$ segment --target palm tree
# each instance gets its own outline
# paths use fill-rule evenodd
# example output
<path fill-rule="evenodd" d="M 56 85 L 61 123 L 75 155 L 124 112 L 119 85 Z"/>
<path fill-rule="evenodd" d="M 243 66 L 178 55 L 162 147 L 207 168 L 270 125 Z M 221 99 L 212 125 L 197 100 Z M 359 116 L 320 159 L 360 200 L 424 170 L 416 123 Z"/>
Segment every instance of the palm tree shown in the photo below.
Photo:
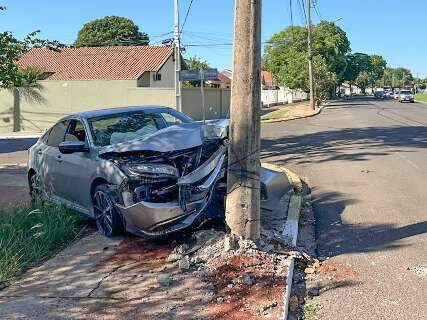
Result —
<path fill-rule="evenodd" d="M 45 100 L 41 93 L 43 87 L 38 81 L 41 77 L 44 72 L 38 68 L 30 67 L 26 67 L 18 70 L 17 76 L 12 86 L 8 88 L 13 94 L 13 131 L 17 132 L 21 130 L 21 102 L 22 96 L 25 100 L 42 104 Z"/>

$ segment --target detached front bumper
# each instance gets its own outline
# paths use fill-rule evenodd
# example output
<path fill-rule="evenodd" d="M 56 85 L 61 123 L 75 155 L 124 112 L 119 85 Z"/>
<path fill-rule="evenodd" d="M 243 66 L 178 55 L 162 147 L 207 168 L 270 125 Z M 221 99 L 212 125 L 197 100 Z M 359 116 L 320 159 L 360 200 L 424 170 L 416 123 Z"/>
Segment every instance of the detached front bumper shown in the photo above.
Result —
<path fill-rule="evenodd" d="M 179 197 L 175 202 L 159 203 L 155 203 L 142 201 L 128 206 L 116 205 L 124 219 L 127 231 L 137 235 L 148 236 L 160 236 L 175 232 L 190 227 L 195 221 L 205 210 L 211 201 L 213 192 L 218 181 L 224 177 L 224 167 L 226 147 L 222 146 L 204 163 L 194 171 L 187 175 L 180 178 L 177 183 L 180 191 Z"/>

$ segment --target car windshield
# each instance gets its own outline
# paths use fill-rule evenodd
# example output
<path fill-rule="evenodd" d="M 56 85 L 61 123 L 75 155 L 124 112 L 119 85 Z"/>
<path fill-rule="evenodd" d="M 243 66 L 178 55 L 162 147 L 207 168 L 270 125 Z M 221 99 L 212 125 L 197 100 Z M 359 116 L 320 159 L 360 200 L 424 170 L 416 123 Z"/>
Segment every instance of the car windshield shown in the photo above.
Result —
<path fill-rule="evenodd" d="M 117 113 L 105 116 L 90 118 L 88 120 L 95 146 L 106 146 L 123 142 L 125 142 L 152 134 L 171 125 L 182 123 L 188 123 L 193 121 L 188 117 L 183 114 L 173 111 L 148 112 L 140 111 L 135 112 L 128 112 L 117 114 Z"/>
<path fill-rule="evenodd" d="M 402 91 L 399 93 L 404 94 L 411 94 L 411 91 Z"/>

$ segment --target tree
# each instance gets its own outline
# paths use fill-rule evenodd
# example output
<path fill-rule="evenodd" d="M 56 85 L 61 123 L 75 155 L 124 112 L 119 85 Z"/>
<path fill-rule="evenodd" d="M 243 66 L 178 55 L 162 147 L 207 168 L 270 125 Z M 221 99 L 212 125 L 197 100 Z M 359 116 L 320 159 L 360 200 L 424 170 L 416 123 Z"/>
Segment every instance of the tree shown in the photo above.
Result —
<path fill-rule="evenodd" d="M 44 99 L 40 92 L 42 89 L 42 85 L 37 81 L 42 77 L 43 71 L 37 68 L 28 67 L 26 68 L 18 69 L 14 84 L 7 89 L 13 93 L 13 131 L 17 132 L 21 130 L 21 99 L 24 98 L 25 100 L 40 103 L 44 101 Z"/>
<path fill-rule="evenodd" d="M 353 84 L 356 83 L 360 86 L 363 87 L 362 90 L 364 92 L 368 78 L 368 74 L 360 74 L 363 72 L 367 72 L 370 66 L 370 60 L 369 55 L 362 53 L 355 53 L 353 54 L 348 54 L 346 58 L 347 62 L 346 68 L 343 74 L 343 80 L 348 81 L 350 87 L 350 91 Z"/>
<path fill-rule="evenodd" d="M 23 94 L 26 98 L 37 97 L 31 93 L 35 93 L 37 89 L 35 84 L 30 84 L 37 73 L 34 69 L 28 70 L 19 69 L 16 63 L 19 59 L 21 55 L 34 46 L 38 48 L 44 47 L 54 50 L 64 46 L 58 41 L 43 40 L 36 37 L 39 31 L 35 31 L 27 35 L 23 40 L 19 40 L 9 31 L 0 32 L 0 89 L 6 89 L 11 90 L 14 95 L 13 111 L 14 115 L 14 129 L 19 130 L 20 126 L 19 105 L 20 98 L 19 94 Z M 23 88 L 19 90 L 14 90 L 14 88 Z M 0 7 L 1 11 L 5 9 L 4 7 Z"/>
<path fill-rule="evenodd" d="M 77 39 L 74 43 L 74 47 L 105 46 L 134 45 L 149 45 L 149 38 L 147 34 L 139 31 L 138 26 L 131 20 L 125 17 L 111 16 L 106 16 L 106 17 L 86 23 L 78 33 Z"/>
<path fill-rule="evenodd" d="M 376 85 L 380 86 L 379 80 L 383 78 L 387 63 L 383 57 L 379 55 L 372 55 L 368 58 L 370 59 L 370 64 L 369 75 L 370 79 L 369 79 L 372 86 Z"/>
<path fill-rule="evenodd" d="M 384 74 L 384 81 L 385 85 L 389 86 L 393 86 L 397 88 L 401 88 L 405 86 L 406 85 L 411 85 L 414 83 L 414 79 L 412 74 L 410 70 L 402 67 L 397 67 L 399 68 L 386 68 Z"/>
<path fill-rule="evenodd" d="M 301 89 L 308 92 L 307 34 L 307 29 L 303 27 L 297 27 L 291 26 L 272 36 L 267 45 L 263 59 L 263 65 L 264 69 L 272 72 L 279 83 L 293 89 Z M 323 99 L 335 91 L 335 87 L 342 81 L 343 76 L 347 62 L 346 55 L 350 50 L 350 44 L 345 32 L 333 23 L 323 21 L 313 27 L 313 70 L 315 79 L 318 79 L 322 83 L 316 84 L 316 99 Z"/>

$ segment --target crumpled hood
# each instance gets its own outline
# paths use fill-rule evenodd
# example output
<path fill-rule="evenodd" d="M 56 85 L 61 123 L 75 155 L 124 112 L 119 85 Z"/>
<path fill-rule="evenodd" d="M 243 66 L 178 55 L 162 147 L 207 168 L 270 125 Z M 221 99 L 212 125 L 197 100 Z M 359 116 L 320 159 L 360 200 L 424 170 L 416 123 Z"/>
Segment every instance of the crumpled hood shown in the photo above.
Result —
<path fill-rule="evenodd" d="M 114 153 L 120 153 L 144 151 L 167 152 L 176 151 L 193 148 L 202 145 L 205 138 L 212 138 L 212 135 L 218 135 L 217 139 L 228 130 L 228 120 L 219 119 L 219 120 L 208 121 L 205 125 L 201 122 L 195 122 L 183 124 L 179 124 L 171 126 L 144 137 L 104 147 L 99 150 L 99 155 L 104 155 Z M 205 135 L 211 135 L 208 137 Z"/>

